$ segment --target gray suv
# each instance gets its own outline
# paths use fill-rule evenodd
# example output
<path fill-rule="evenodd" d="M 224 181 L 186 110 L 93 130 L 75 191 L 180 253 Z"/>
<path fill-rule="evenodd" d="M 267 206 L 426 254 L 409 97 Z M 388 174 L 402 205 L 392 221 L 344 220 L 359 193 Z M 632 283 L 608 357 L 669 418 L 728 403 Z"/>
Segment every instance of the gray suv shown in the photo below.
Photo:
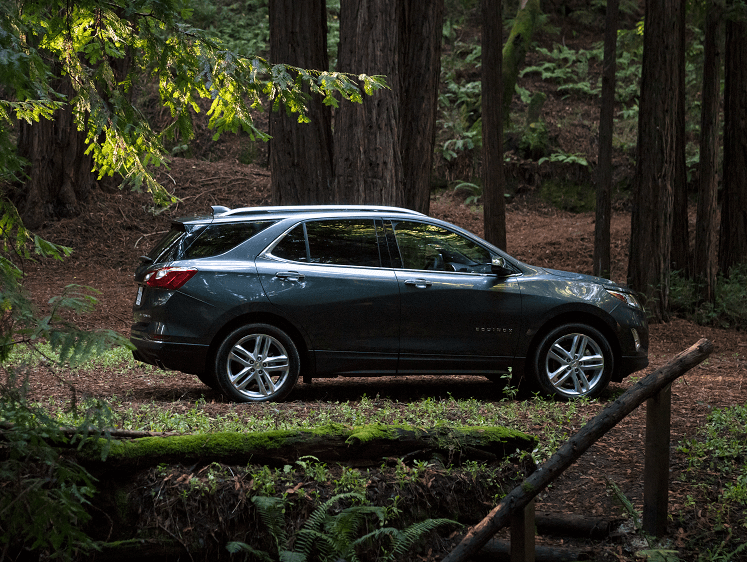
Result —
<path fill-rule="evenodd" d="M 454 225 L 405 209 L 376 206 L 312 206 L 227 209 L 215 206 L 211 215 L 174 220 L 171 229 L 141 262 L 134 276 L 138 286 L 131 335 L 136 360 L 197 375 L 202 382 L 238 402 L 283 400 L 301 375 L 309 383 L 314 377 L 427 374 L 483 375 L 497 381 L 508 372 L 543 393 L 564 399 L 599 395 L 610 381 L 618 381 L 647 365 L 648 331 L 645 313 L 631 291 L 606 279 L 531 266 L 518 261 L 487 242 Z"/>

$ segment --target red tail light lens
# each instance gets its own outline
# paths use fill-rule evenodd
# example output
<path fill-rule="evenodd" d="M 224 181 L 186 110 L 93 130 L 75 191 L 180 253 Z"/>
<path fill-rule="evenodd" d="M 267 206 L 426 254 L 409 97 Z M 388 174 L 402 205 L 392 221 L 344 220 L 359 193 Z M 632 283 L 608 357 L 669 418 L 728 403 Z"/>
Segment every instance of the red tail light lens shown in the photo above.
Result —
<path fill-rule="evenodd" d="M 194 269 L 179 267 L 167 267 L 150 272 L 147 274 L 144 280 L 147 286 L 157 288 L 161 288 L 171 290 L 175 290 L 180 288 L 197 273 L 198 269 Z"/>

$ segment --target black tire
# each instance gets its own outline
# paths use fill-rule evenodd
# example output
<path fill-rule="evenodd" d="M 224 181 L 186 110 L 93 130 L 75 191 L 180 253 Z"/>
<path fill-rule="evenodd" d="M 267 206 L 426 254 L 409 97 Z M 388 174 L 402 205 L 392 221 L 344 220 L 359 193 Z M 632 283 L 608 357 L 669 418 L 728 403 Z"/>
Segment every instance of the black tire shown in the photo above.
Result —
<path fill-rule="evenodd" d="M 214 372 L 210 371 L 205 371 L 207 372 L 199 373 L 196 375 L 201 382 L 207 386 L 214 390 L 220 390 L 216 381 Z"/>
<path fill-rule="evenodd" d="M 565 400 L 583 397 L 595 398 L 600 395 L 609 383 L 614 367 L 614 357 L 610 344 L 601 332 L 590 326 L 583 324 L 564 324 L 552 330 L 542 338 L 532 357 L 531 371 L 537 385 L 544 394 Z"/>
<path fill-rule="evenodd" d="M 300 368 L 300 360 L 297 348 L 293 341 L 286 333 L 272 325 L 264 324 L 251 324 L 236 329 L 224 339 L 216 353 L 214 367 L 215 378 L 219 390 L 233 401 L 248 402 L 281 401 L 289 394 L 298 379 Z"/>

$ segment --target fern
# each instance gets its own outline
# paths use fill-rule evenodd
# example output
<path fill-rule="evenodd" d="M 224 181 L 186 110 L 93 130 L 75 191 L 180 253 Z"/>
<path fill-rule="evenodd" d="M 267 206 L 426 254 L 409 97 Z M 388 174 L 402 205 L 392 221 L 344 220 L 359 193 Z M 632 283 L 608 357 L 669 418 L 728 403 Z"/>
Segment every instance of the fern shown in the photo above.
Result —
<path fill-rule="evenodd" d="M 377 541 L 386 539 L 390 544 L 385 560 L 398 560 L 408 553 L 415 543 L 428 533 L 442 525 L 459 523 L 446 519 L 429 519 L 401 530 L 391 527 L 382 527 L 386 517 L 385 507 L 365 505 L 366 497 L 360 494 L 351 492 L 336 495 L 317 507 L 302 527 L 292 538 L 285 531 L 285 502 L 282 498 L 257 496 L 252 499 L 275 542 L 276 548 L 276 559 L 270 554 L 238 541 L 228 543 L 226 547 L 230 553 L 246 552 L 265 560 L 277 559 L 283 562 L 306 562 L 315 553 L 322 561 L 343 559 L 349 562 L 359 561 L 357 550 Z M 330 512 L 335 505 L 349 500 L 361 502 L 343 509 L 333 516 Z M 373 523 L 380 527 L 359 537 L 366 525 Z"/>

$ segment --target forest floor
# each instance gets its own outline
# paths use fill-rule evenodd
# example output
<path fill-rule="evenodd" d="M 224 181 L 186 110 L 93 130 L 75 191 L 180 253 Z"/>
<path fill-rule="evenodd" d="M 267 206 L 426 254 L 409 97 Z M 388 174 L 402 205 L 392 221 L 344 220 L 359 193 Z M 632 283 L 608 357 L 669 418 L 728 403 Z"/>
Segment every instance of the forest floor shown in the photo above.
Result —
<path fill-rule="evenodd" d="M 100 291 L 95 311 L 79 318 L 81 327 L 106 328 L 128 335 L 135 290 L 132 275 L 138 260 L 168 228 L 170 217 L 207 212 L 210 205 L 243 206 L 269 203 L 269 171 L 263 168 L 228 160 L 212 162 L 175 158 L 160 177 L 181 201 L 165 212 L 154 213 L 148 195 L 132 193 L 95 193 L 79 218 L 50 223 L 38 233 L 46 239 L 75 248 L 72 256 L 62 262 L 39 262 L 25 265 L 26 285 L 38 303 L 45 303 L 69 284 L 87 285 Z M 696 560 L 699 554 L 699 537 L 715 532 L 729 552 L 747 539 L 743 509 L 726 517 L 714 507 L 721 484 L 716 466 L 695 477 L 715 484 L 698 487 L 688 471 L 687 456 L 677 448 L 683 440 L 695 438 L 713 409 L 747 403 L 747 332 L 702 326 L 680 318 L 651 326 L 650 365 L 645 371 L 611 387 L 598 402 L 581 407 L 592 414 L 643 375 L 654 370 L 704 336 L 716 345 L 710 358 L 673 384 L 668 547 L 679 551 L 682 560 Z M 642 509 L 645 404 L 615 427 L 537 499 L 537 511 L 617 518 L 623 512 L 608 484 L 613 481 L 638 510 Z M 550 208 L 530 192 L 513 200 L 507 207 L 508 252 L 531 264 L 591 274 L 594 227 L 594 213 L 575 214 Z M 402 403 L 424 399 L 475 398 L 496 403 L 505 397 L 482 377 L 442 377 L 366 378 L 317 379 L 310 385 L 299 383 L 286 402 L 272 407 L 291 410 L 298 416 L 329 401 L 349 401 L 353 408 L 363 397 L 384 396 Z M 256 407 L 228 403 L 192 376 L 134 370 L 126 377 L 105 372 L 81 373 L 74 382 L 78 393 L 104 398 L 124 397 L 132 403 L 193 403 L 203 396 L 206 409 L 216 416 L 239 410 L 250 416 Z M 482 213 L 464 205 L 463 199 L 448 192 L 433 196 L 431 213 L 482 235 Z M 622 209 L 612 219 L 612 278 L 625 281 L 630 218 Z M 596 543 L 581 541 L 599 560 L 633 560 L 644 546 L 618 538 Z M 32 398 L 42 400 L 68 394 L 68 389 L 53 378 L 37 372 L 32 381 Z M 579 544 L 578 540 L 538 537 L 538 544 Z M 569 435 L 581 428 L 570 422 Z M 539 428 L 527 426 L 528 434 Z"/>

